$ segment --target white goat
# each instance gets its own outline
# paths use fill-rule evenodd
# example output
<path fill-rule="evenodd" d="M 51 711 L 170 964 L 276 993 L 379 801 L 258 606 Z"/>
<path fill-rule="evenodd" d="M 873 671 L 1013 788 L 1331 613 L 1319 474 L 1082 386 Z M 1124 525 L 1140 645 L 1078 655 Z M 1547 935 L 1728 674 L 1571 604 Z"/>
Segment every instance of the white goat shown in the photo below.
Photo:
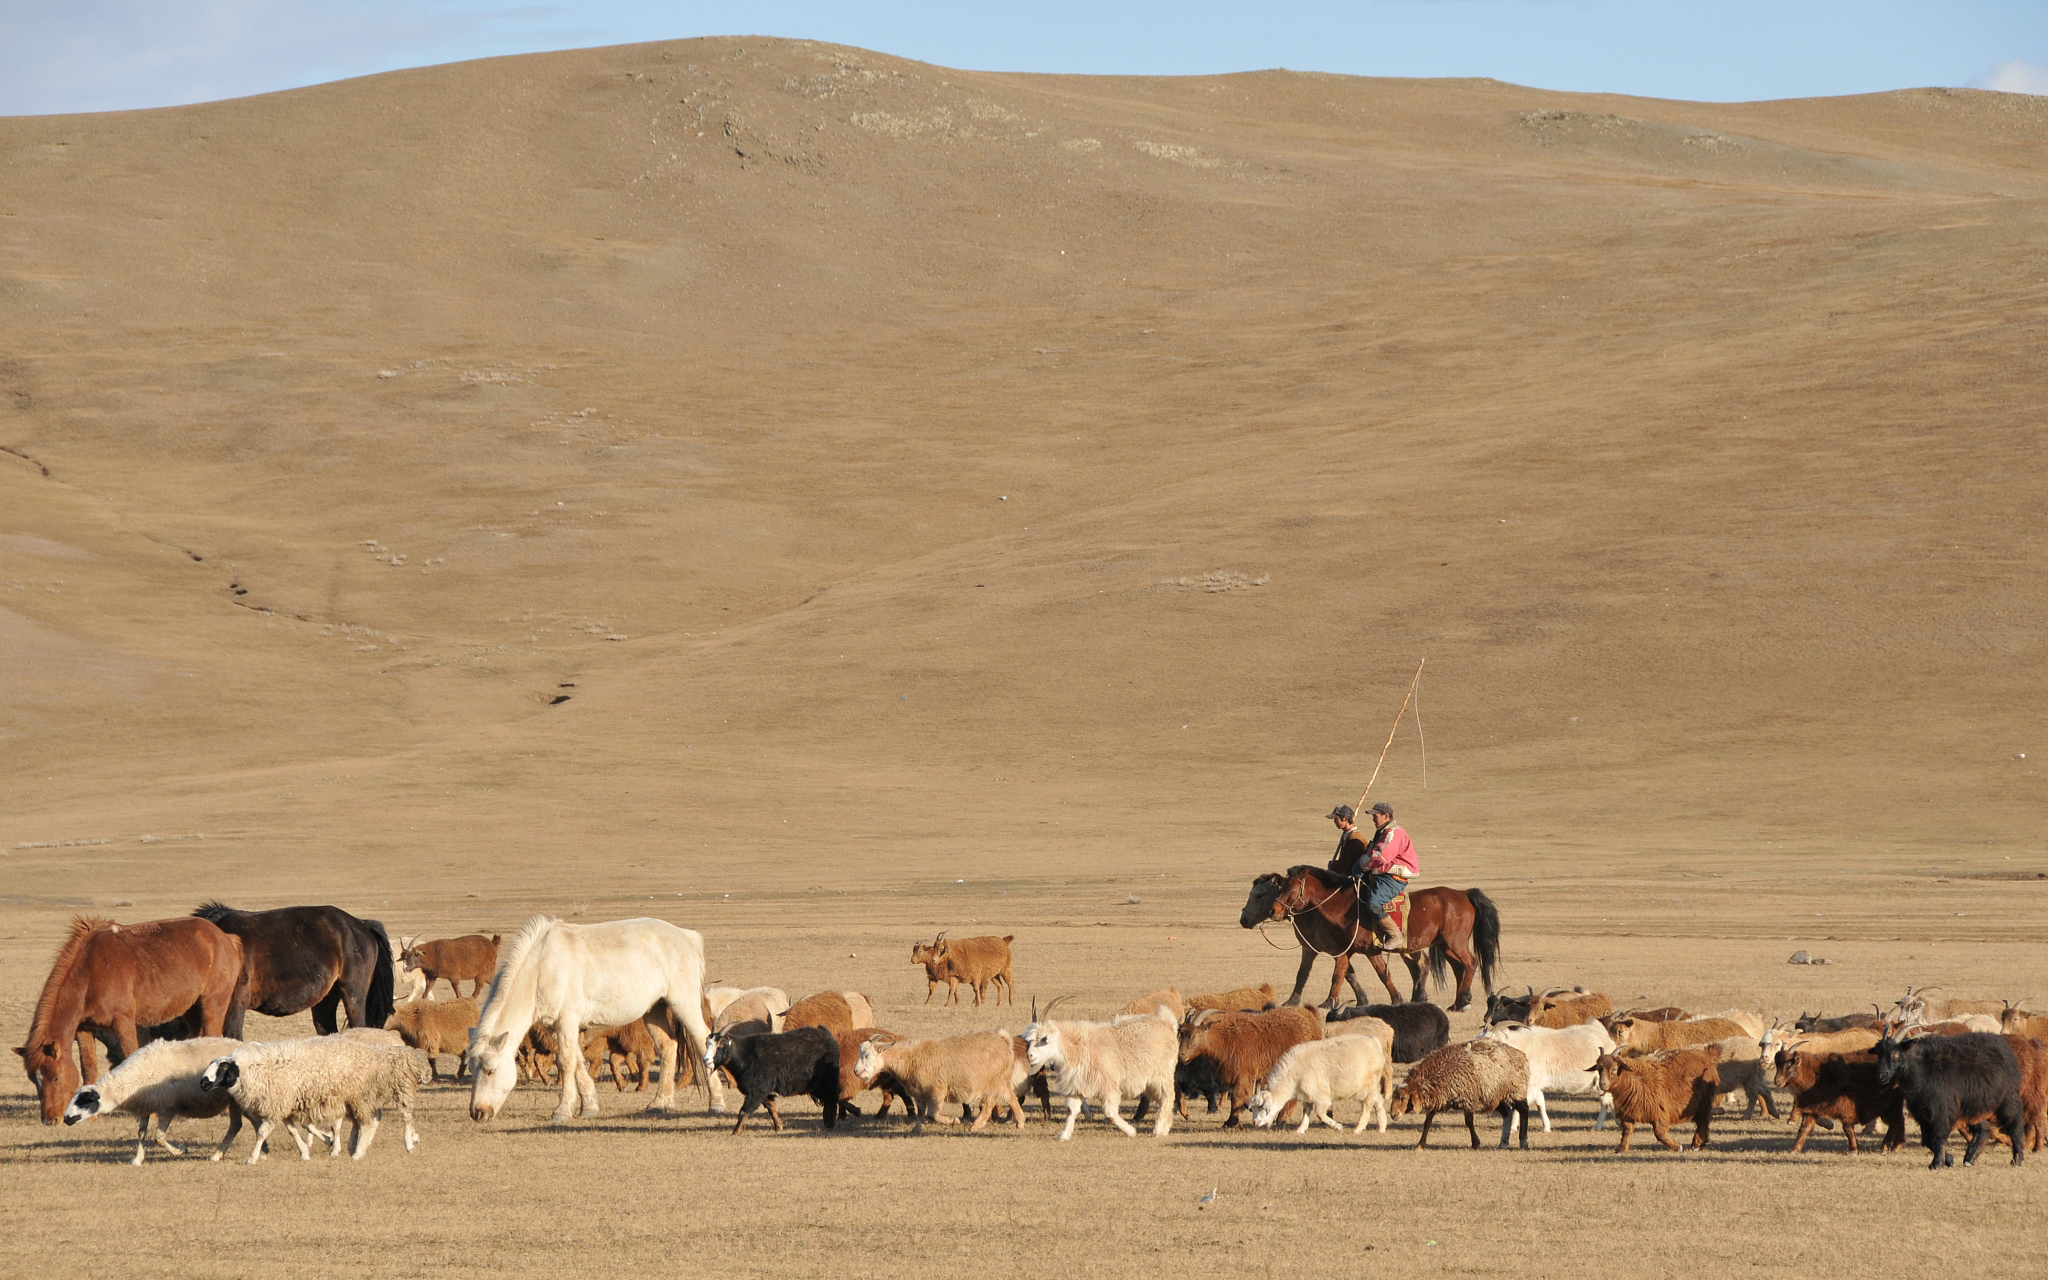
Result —
<path fill-rule="evenodd" d="M 1067 1096 L 1068 1116 L 1059 1140 L 1069 1140 L 1085 1102 L 1098 1103 L 1107 1119 L 1127 1136 L 1136 1136 L 1136 1129 L 1118 1114 L 1122 1098 L 1144 1095 L 1157 1110 L 1153 1134 L 1164 1135 L 1169 1131 L 1178 1049 L 1178 1034 L 1169 1009 L 1161 1005 L 1150 1015 L 1122 1016 L 1112 1023 L 1053 1020 L 1036 1016 L 1024 1034 L 1029 1062 L 1034 1070 L 1051 1070 L 1053 1089 Z"/>
<path fill-rule="evenodd" d="M 420 935 L 392 935 L 388 942 L 392 954 L 395 983 L 394 1002 L 400 1002 L 431 997 L 430 985 L 422 969 L 407 965 L 403 956 L 419 941 Z"/>
<path fill-rule="evenodd" d="M 1269 1127 L 1290 1101 L 1298 1098 L 1305 1104 L 1297 1133 L 1304 1133 L 1315 1118 L 1340 1131 L 1344 1127 L 1329 1114 L 1334 1100 L 1362 1099 L 1363 1105 L 1354 1133 L 1362 1132 L 1377 1110 L 1379 1132 L 1386 1132 L 1393 1083 L 1388 1054 L 1376 1036 L 1355 1034 L 1298 1044 L 1287 1050 L 1274 1065 L 1250 1100 L 1253 1121 L 1256 1127 Z"/>
<path fill-rule="evenodd" d="M 257 1127 L 256 1145 L 247 1163 L 258 1162 L 277 1123 L 285 1124 L 303 1159 L 310 1159 L 310 1141 L 299 1129 L 332 1123 L 332 1154 L 340 1154 L 340 1121 L 345 1115 L 355 1127 L 352 1157 L 360 1160 L 372 1142 L 384 1108 L 396 1105 L 404 1118 L 406 1151 L 419 1141 L 412 1123 L 412 1107 L 419 1085 L 429 1077 L 423 1055 L 414 1050 L 340 1036 L 317 1037 L 243 1046 L 209 1064 L 201 1075 L 201 1088 L 228 1093 Z"/>
<path fill-rule="evenodd" d="M 1601 1091 L 1593 1065 L 1601 1053 L 1614 1053 L 1616 1045 L 1608 1030 L 1596 1021 L 1565 1028 L 1540 1028 L 1517 1023 L 1492 1023 L 1481 1032 L 1481 1038 L 1492 1038 L 1521 1051 L 1530 1063 L 1527 1102 L 1542 1115 L 1544 1133 L 1551 1131 L 1544 1091 L 1549 1090 L 1578 1095 L 1600 1094 L 1600 1107 L 1596 1116 L 1595 1131 L 1602 1129 L 1612 1109 L 1612 1098 Z M 1518 1117 L 1510 1117 L 1510 1125 L 1520 1122 Z"/>
<path fill-rule="evenodd" d="M 1771 1079 L 1762 1062 L 1760 1040 L 1742 1037 L 1731 1037 L 1713 1043 L 1719 1046 L 1722 1055 L 1717 1065 L 1719 1083 L 1716 1089 L 1717 1097 L 1731 1094 L 1739 1089 L 1745 1093 L 1747 1104 L 1742 1118 L 1747 1121 L 1754 1116 L 1758 1101 L 1762 1101 L 1766 1114 L 1774 1119 L 1781 1118 L 1774 1101 Z"/>
<path fill-rule="evenodd" d="M 144 1046 L 96 1082 L 78 1089 L 62 1116 L 67 1127 L 113 1111 L 123 1111 L 138 1117 L 137 1148 L 131 1164 L 143 1165 L 150 1137 L 165 1151 L 182 1156 L 184 1150 L 167 1140 L 170 1123 L 177 1118 L 210 1119 L 225 1111 L 231 1116 L 227 1133 L 211 1158 L 218 1161 L 243 1126 L 242 1111 L 229 1095 L 203 1090 L 198 1077 L 210 1062 L 238 1048 L 242 1042 L 220 1036 L 180 1041 L 157 1041 Z"/>

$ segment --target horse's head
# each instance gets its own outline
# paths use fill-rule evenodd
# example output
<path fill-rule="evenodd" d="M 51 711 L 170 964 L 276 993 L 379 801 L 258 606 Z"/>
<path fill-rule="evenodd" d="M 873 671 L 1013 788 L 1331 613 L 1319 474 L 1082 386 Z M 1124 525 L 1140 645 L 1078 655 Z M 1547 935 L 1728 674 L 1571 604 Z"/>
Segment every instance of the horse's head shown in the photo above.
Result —
<path fill-rule="evenodd" d="M 1287 878 L 1278 873 L 1267 873 L 1256 877 L 1240 918 L 1241 928 L 1252 929 L 1265 922 L 1285 918 L 1286 911 L 1281 902 L 1287 888 Z"/>
<path fill-rule="evenodd" d="M 479 1122 L 490 1120 L 498 1112 L 517 1083 L 517 1045 L 513 1044 L 509 1032 L 500 1032 L 485 1037 L 472 1027 L 470 1044 L 464 1056 L 472 1081 L 471 1118 Z"/>
<path fill-rule="evenodd" d="M 22 1056 L 28 1077 L 38 1092 L 43 1124 L 57 1124 L 67 1104 L 81 1083 L 78 1067 L 68 1044 L 61 1049 L 55 1042 L 46 1041 L 18 1047 L 16 1052 Z"/>

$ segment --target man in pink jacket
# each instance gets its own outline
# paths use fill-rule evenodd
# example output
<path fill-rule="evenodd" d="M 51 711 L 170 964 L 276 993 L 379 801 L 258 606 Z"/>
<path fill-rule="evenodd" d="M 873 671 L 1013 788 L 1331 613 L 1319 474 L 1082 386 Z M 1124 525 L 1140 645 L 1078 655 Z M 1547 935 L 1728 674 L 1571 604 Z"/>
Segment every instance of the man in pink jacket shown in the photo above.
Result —
<path fill-rule="evenodd" d="M 1419 864 L 1413 844 L 1404 829 L 1393 824 L 1393 811 L 1389 803 L 1374 803 L 1369 813 L 1375 830 L 1354 868 L 1360 883 L 1361 914 L 1371 926 L 1383 947 L 1396 942 L 1395 928 L 1385 914 L 1386 907 L 1404 891 L 1409 881 L 1419 873 Z"/>

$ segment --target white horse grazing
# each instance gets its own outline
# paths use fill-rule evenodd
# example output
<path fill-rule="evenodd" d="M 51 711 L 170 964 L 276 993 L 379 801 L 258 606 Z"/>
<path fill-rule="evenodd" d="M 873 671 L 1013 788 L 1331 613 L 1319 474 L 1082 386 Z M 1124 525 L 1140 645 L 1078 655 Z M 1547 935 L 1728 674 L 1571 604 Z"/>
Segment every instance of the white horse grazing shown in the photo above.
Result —
<path fill-rule="evenodd" d="M 575 1114 L 579 1097 L 584 1118 L 598 1115 L 596 1088 L 579 1047 L 583 1028 L 624 1024 L 646 1015 L 650 1029 L 661 1031 L 662 1078 L 660 1092 L 649 1110 L 673 1112 L 679 1055 L 684 1041 L 700 1080 L 707 1076 L 702 1057 L 708 1032 L 702 1013 L 703 946 L 700 934 L 658 919 L 638 918 L 578 926 L 541 914 L 532 918 L 505 944 L 466 1056 L 472 1079 L 471 1117 L 479 1122 L 494 1117 L 517 1082 L 516 1054 L 529 1029 L 536 1023 L 549 1027 L 562 1049 L 557 1055 L 562 1081 L 560 1102 L 551 1119 L 560 1123 Z"/>

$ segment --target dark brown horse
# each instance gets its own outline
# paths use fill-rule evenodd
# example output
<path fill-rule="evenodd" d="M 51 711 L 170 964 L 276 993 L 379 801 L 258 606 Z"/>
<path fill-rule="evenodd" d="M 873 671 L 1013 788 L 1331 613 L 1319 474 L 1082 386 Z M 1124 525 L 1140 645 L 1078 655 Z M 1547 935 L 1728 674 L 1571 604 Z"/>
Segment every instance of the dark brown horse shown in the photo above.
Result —
<path fill-rule="evenodd" d="M 1301 947 L 1302 960 L 1288 1005 L 1298 1004 L 1316 956 L 1334 956 L 1335 966 L 1330 996 L 1322 1007 L 1333 1010 L 1346 979 L 1360 1005 L 1368 1002 L 1351 965 L 1351 955 L 1363 953 L 1373 966 L 1395 1004 L 1403 1002 L 1369 927 L 1360 924 L 1353 881 L 1317 867 L 1297 865 L 1284 874 L 1270 873 L 1256 877 L 1239 923 L 1248 930 L 1268 921 L 1290 921 Z M 1413 1000 L 1425 1000 L 1425 980 L 1420 952 L 1427 951 L 1430 980 L 1443 981 L 1446 966 L 1455 971 L 1457 995 L 1451 1010 L 1463 1010 L 1470 1004 L 1472 979 L 1478 973 L 1489 996 L 1499 943 L 1499 920 L 1496 907 L 1482 891 L 1436 887 L 1408 893 L 1406 946 L 1400 952 L 1413 978 Z"/>
<path fill-rule="evenodd" d="M 123 1056 L 138 1048 L 138 1028 L 183 1019 L 192 1034 L 219 1037 L 228 1021 L 241 1022 L 241 1008 L 235 1002 L 243 968 L 242 943 L 207 921 L 185 918 L 127 925 L 82 916 L 73 920 L 71 935 L 59 949 L 35 1010 L 26 1042 L 18 1051 L 39 1094 L 43 1122 L 54 1125 L 82 1081 L 71 1051 L 80 1032 L 110 1031 Z"/>
<path fill-rule="evenodd" d="M 338 1030 L 337 1009 L 345 1004 L 350 1027 L 382 1028 L 394 1008 L 394 971 L 388 936 L 380 923 L 362 920 L 332 906 L 303 906 L 245 913 L 211 901 L 192 913 L 241 938 L 244 950 L 244 980 L 237 1004 L 224 1035 L 240 1038 L 243 1009 L 281 1018 L 310 1008 L 317 1034 L 331 1034 Z"/>

